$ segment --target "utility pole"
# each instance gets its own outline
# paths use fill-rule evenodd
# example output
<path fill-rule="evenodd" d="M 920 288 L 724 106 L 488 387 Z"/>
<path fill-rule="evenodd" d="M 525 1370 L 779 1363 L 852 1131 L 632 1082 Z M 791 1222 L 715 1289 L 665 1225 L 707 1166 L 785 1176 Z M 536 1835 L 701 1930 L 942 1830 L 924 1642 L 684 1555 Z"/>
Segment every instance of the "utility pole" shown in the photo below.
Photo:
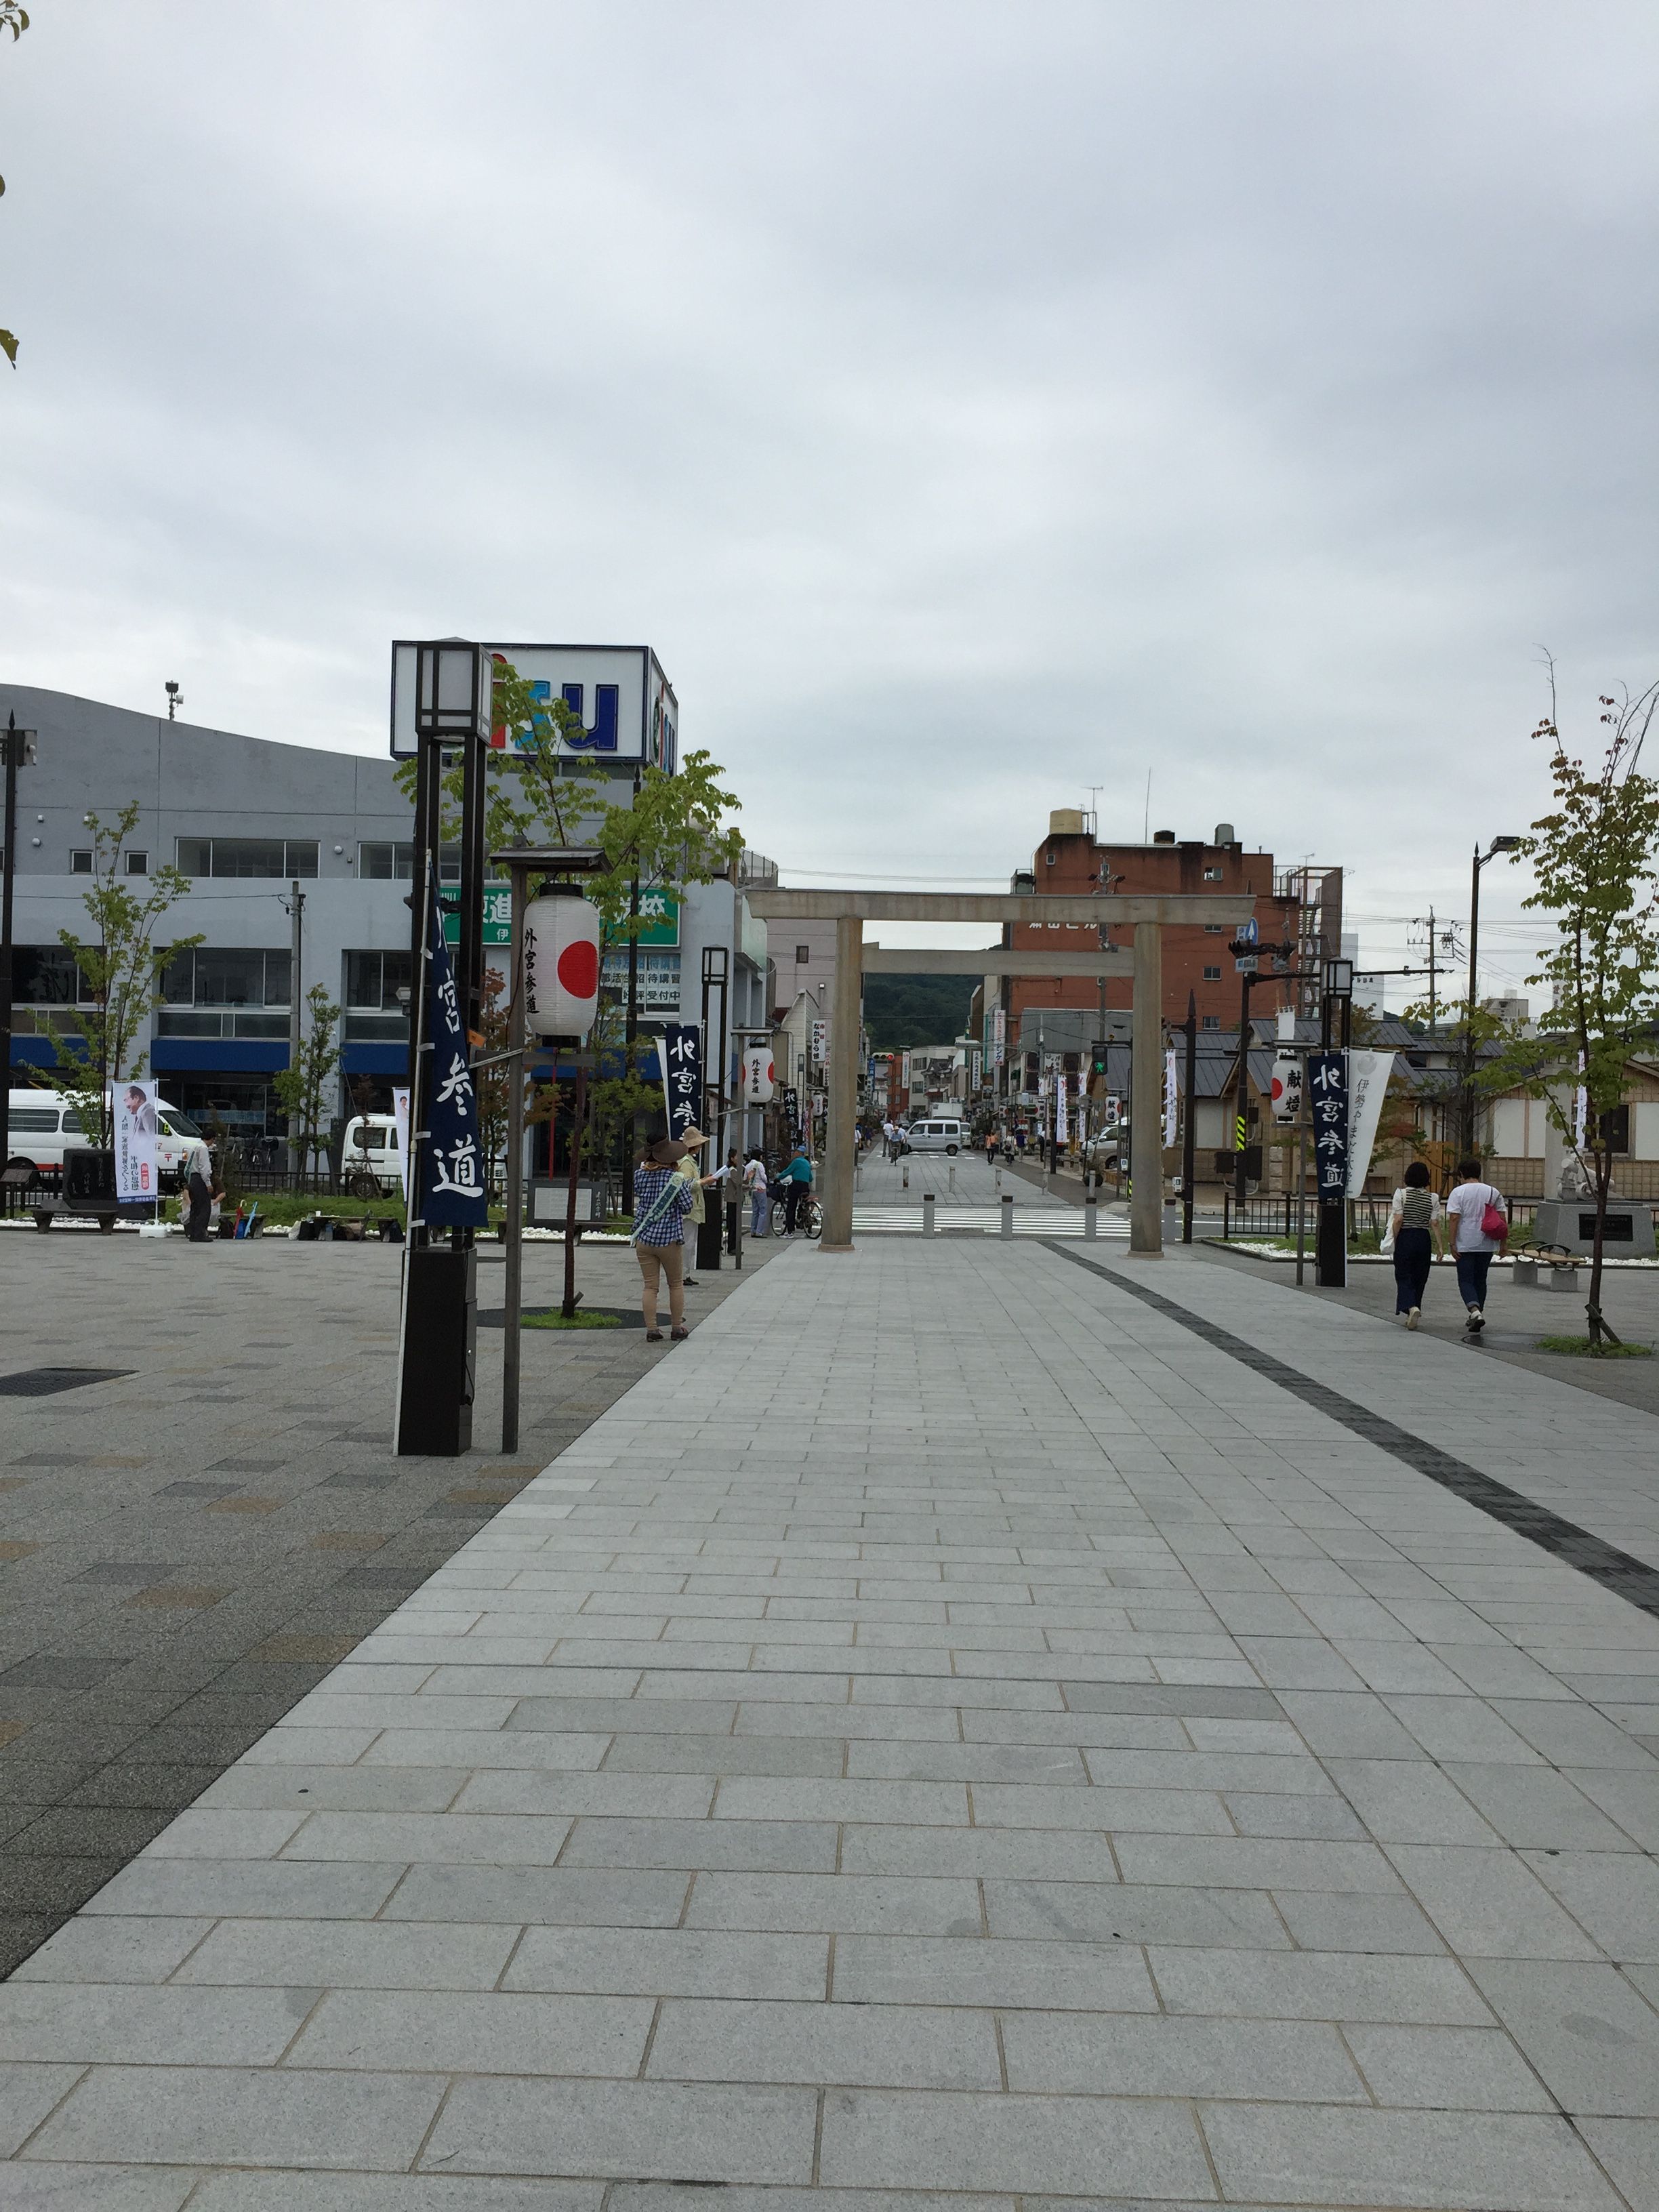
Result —
<path fill-rule="evenodd" d="M 1497 854 L 1514 851 L 1522 841 L 1516 836 L 1495 836 L 1484 855 L 1476 843 L 1472 863 L 1467 1020 L 1465 1025 L 1465 1066 L 1461 1120 L 1461 1145 L 1467 1155 L 1476 1151 L 1474 1075 L 1477 1049 L 1474 1025 L 1478 1000 L 1478 957 L 1480 871 Z"/>
<path fill-rule="evenodd" d="M 10 1160 L 9 1109 L 13 987 L 14 890 L 16 858 L 16 781 L 19 766 L 35 764 L 35 731 L 18 728 L 12 711 L 4 736 L 4 878 L 0 891 L 0 1064 L 3 1065 L 4 1085 L 0 1087 L 0 1169 Z"/>
<path fill-rule="evenodd" d="M 1197 1020 L 1194 993 L 1189 988 L 1188 1009 L 1183 1027 L 1185 1041 L 1184 1069 L 1184 1117 L 1182 1134 L 1182 1243 L 1189 1246 L 1193 1241 L 1194 1205 L 1194 1183 L 1195 1170 L 1195 1099 Z"/>
<path fill-rule="evenodd" d="M 300 1067 L 302 1046 L 302 1017 L 303 994 L 301 985 L 303 931 L 302 917 L 306 897 L 298 880 L 291 882 L 289 896 L 281 901 L 290 917 L 289 1067 L 297 1073 Z M 290 1167 L 297 1176 L 302 1173 L 305 1164 L 295 1124 L 301 1119 L 298 1106 L 290 1109 L 288 1141 Z"/>

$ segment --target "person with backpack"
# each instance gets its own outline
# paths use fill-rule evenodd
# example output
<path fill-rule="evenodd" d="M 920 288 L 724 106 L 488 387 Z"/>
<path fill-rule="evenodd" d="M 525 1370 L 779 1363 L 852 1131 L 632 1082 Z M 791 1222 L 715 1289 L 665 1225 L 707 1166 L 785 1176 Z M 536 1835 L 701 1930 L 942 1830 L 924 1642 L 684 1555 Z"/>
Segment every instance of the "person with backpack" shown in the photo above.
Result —
<path fill-rule="evenodd" d="M 1402 1186 L 1394 1193 L 1389 1228 L 1396 1284 L 1396 1313 L 1404 1316 L 1406 1328 L 1415 1332 L 1420 1322 L 1422 1301 L 1433 1258 L 1442 1250 L 1443 1210 L 1437 1194 L 1432 1190 L 1428 1166 L 1417 1160 L 1406 1168 Z"/>
<path fill-rule="evenodd" d="M 1485 1306 L 1491 1260 L 1505 1249 L 1509 1231 L 1507 1211 L 1500 1192 L 1482 1179 L 1482 1163 L 1476 1158 L 1458 1164 L 1456 1184 L 1446 1203 L 1450 1241 L 1456 1267 L 1459 1290 L 1467 1308 L 1468 1334 L 1477 1338 L 1485 1325 Z"/>

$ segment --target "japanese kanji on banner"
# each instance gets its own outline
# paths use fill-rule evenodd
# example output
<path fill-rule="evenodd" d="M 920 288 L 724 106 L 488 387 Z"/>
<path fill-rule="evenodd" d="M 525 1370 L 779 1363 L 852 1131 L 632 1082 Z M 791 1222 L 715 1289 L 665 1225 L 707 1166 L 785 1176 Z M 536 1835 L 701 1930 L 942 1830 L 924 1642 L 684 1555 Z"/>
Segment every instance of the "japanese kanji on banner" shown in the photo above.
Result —
<path fill-rule="evenodd" d="M 1348 1174 L 1349 1107 L 1346 1057 L 1340 1050 L 1309 1054 L 1307 1066 L 1307 1087 L 1310 1105 L 1317 1193 L 1321 1205 L 1345 1206 Z"/>
<path fill-rule="evenodd" d="M 692 1024 L 666 1024 L 658 1042 L 670 1137 L 678 1140 L 687 1127 L 698 1124 L 702 1085 L 701 1038 L 698 1027 Z"/>
<path fill-rule="evenodd" d="M 469 1062 L 466 1030 L 435 899 L 428 896 L 426 1018 L 425 1140 L 420 1155 L 419 1197 L 414 1217 L 432 1227 L 487 1227 L 487 1196 L 478 1109 Z"/>

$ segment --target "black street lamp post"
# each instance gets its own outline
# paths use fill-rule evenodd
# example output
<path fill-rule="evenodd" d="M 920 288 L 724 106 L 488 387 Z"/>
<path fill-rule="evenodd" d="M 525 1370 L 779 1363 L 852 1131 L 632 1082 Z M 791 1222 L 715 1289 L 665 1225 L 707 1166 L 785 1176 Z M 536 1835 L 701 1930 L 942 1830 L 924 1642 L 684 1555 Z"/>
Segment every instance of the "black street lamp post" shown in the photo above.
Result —
<path fill-rule="evenodd" d="M 19 767 L 35 765 L 35 731 L 18 728 L 12 712 L 4 735 L 4 878 L 0 890 L 0 1068 L 3 1068 L 5 1082 L 0 1091 L 0 1169 L 9 1161 L 9 1099 L 12 1030 L 14 890 L 16 860 L 16 781 Z"/>

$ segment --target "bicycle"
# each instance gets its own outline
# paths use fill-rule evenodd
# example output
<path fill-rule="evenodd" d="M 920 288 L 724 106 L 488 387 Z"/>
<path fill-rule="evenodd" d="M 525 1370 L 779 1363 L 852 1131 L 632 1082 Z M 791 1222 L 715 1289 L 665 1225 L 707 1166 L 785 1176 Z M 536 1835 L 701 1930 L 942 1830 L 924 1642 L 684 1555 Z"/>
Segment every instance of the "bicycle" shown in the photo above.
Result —
<path fill-rule="evenodd" d="M 809 1195 L 799 1206 L 797 1218 L 797 1233 L 804 1233 L 809 1240 L 819 1239 L 822 1232 L 822 1211 L 817 1200 Z M 786 1237 L 786 1198 L 781 1195 L 774 1199 L 769 1233 L 778 1237 Z"/>

